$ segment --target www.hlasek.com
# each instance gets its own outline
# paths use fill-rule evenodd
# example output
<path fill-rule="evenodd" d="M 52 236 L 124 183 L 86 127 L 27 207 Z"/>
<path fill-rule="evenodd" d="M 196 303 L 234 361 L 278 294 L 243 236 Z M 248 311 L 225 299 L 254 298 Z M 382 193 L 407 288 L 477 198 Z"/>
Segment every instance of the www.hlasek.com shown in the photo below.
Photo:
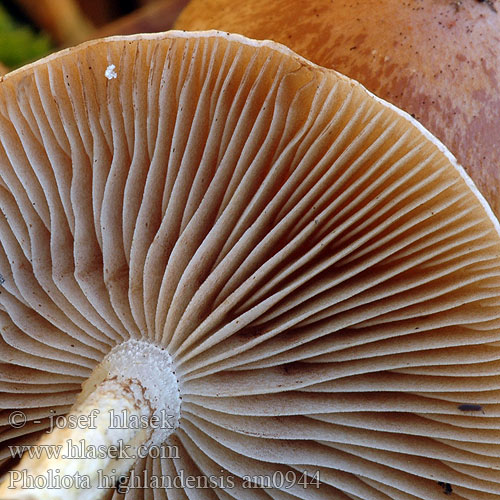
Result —
<path fill-rule="evenodd" d="M 290 490 L 320 487 L 319 471 L 312 474 L 293 470 L 277 471 L 267 475 L 246 475 L 239 477 L 228 473 L 221 469 L 221 475 L 202 475 L 198 476 L 188 475 L 182 470 L 175 476 L 160 475 L 150 474 L 147 469 L 138 474 L 133 469 L 129 476 L 115 474 L 116 470 L 112 469 L 110 474 L 106 474 L 101 470 L 97 471 L 97 485 L 92 484 L 90 476 L 78 473 L 71 475 L 60 475 L 60 469 L 49 469 L 45 475 L 30 475 L 26 469 L 18 471 L 9 471 L 9 488 L 34 489 L 88 489 L 92 488 L 105 489 L 115 488 L 118 493 L 123 494 L 133 489 L 208 489 L 212 488 L 229 489 L 239 488 L 243 489 L 274 488 L 282 490 Z"/>
<path fill-rule="evenodd" d="M 116 459 L 133 459 L 150 458 L 171 459 L 179 458 L 179 451 L 177 446 L 164 444 L 160 445 L 142 445 L 137 447 L 124 443 L 123 440 L 118 440 L 116 445 L 94 445 L 82 439 L 76 442 L 69 438 L 64 444 L 54 445 L 13 445 L 9 446 L 9 450 L 13 458 L 21 458 L 25 452 L 32 459 L 38 459 L 45 458 L 58 460 L 59 459 L 103 459 L 107 458 Z"/>

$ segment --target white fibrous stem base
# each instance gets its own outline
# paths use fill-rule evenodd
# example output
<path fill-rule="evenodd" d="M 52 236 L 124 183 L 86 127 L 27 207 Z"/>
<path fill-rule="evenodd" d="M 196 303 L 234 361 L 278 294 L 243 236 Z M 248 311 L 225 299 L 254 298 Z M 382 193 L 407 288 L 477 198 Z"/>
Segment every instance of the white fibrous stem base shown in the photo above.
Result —
<path fill-rule="evenodd" d="M 130 340 L 114 348 L 98 366 L 83 386 L 83 390 L 69 415 L 64 420 L 65 426 L 56 428 L 44 436 L 37 445 L 41 458 L 31 458 L 26 452 L 16 469 L 7 473 L 0 487 L 0 500 L 36 500 L 97 500 L 107 495 L 110 487 L 114 487 L 118 479 L 126 475 L 136 460 L 146 456 L 151 446 L 160 446 L 179 425 L 181 397 L 171 358 L 167 352 L 147 342 Z"/>

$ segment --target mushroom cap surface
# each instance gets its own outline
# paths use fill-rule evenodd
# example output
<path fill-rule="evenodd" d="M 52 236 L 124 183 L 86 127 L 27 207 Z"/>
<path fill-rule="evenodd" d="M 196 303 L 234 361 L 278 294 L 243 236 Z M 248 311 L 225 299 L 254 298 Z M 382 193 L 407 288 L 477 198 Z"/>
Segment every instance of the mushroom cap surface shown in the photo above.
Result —
<path fill-rule="evenodd" d="M 467 171 L 491 205 L 496 215 L 500 217 L 500 16 L 486 2 L 439 0 L 379 0 L 349 1 L 312 0 L 305 2 L 298 0 L 251 0 L 247 1 L 221 0 L 192 0 L 176 22 L 175 28 L 188 30 L 217 29 L 238 33 L 257 39 L 269 39 L 285 44 L 308 59 L 322 66 L 334 69 L 360 82 L 377 95 L 413 115 L 450 149 Z"/>
<path fill-rule="evenodd" d="M 179 456 L 137 460 L 133 474 L 165 481 L 181 474 L 209 487 L 201 490 L 203 498 L 434 499 L 443 493 L 439 482 L 450 485 L 456 498 L 475 499 L 499 495 L 500 363 L 500 226 L 480 193 L 446 148 L 409 115 L 378 99 L 353 80 L 310 63 L 283 46 L 219 32 L 171 33 L 97 40 L 65 51 L 6 75 L 0 85 L 0 405 L 0 457 L 8 468 L 11 444 L 36 444 L 36 435 L 46 429 L 50 413 L 65 413 L 97 365 L 113 347 L 129 340 L 147 341 L 167 351 L 172 358 L 182 397 L 180 426 L 166 441 Z M 124 498 L 192 498 L 193 488 L 169 488 L 131 489 Z M 27 423 L 16 428 L 8 418 L 22 410 Z M 483 412 L 462 411 L 479 404 Z"/>

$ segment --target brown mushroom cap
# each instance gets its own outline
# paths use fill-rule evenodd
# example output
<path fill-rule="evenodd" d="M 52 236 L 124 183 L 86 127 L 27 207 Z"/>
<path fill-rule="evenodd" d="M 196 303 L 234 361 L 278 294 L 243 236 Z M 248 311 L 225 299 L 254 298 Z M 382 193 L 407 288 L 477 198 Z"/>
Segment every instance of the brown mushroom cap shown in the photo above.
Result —
<path fill-rule="evenodd" d="M 203 498 L 439 499 L 445 482 L 460 499 L 490 498 L 500 494 L 498 447 L 500 443 L 499 364 L 500 227 L 480 193 L 444 146 L 409 116 L 377 98 L 354 81 L 309 62 L 280 45 L 217 32 L 173 33 L 98 40 L 60 53 L 7 75 L 0 85 L 0 270 L 4 281 L 0 289 L 0 445 L 5 467 L 10 464 L 10 444 L 35 443 L 36 433 L 47 427 L 49 412 L 66 413 L 83 383 L 113 346 L 140 339 L 166 350 L 172 357 L 182 396 L 180 425 L 167 440 L 180 456 L 138 460 L 133 474 L 169 482 L 179 473 L 210 486 L 202 490 Z M 191 498 L 194 490 L 179 491 L 174 489 L 132 489 L 125 498 Z M 25 427 L 9 426 L 9 416 L 20 409 L 28 415 Z M 482 412 L 464 410 L 462 405 L 481 405 Z"/>
<path fill-rule="evenodd" d="M 471 176 L 496 213 L 500 218 L 500 14 L 494 12 L 486 2 L 439 0 L 366 0 L 362 1 L 298 0 L 253 0 L 245 1 L 223 0 L 192 0 L 176 22 L 176 28 L 189 30 L 216 29 L 238 33 L 257 39 L 269 39 L 285 44 L 301 55 L 322 66 L 334 69 L 360 82 L 377 95 L 412 114 L 448 147 Z"/>

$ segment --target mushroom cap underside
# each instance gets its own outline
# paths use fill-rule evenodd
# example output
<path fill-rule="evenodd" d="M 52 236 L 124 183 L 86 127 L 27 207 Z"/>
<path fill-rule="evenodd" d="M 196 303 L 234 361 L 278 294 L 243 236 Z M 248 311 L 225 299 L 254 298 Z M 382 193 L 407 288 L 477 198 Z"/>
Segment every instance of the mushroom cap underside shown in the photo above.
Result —
<path fill-rule="evenodd" d="M 131 339 L 150 342 L 171 354 L 182 393 L 181 424 L 167 441 L 180 452 L 177 458 L 143 458 L 133 470 L 139 476 L 214 478 L 203 498 L 436 499 L 449 484 L 456 499 L 491 498 L 499 493 L 499 330 L 500 252 L 499 225 L 481 195 L 449 152 L 414 120 L 343 76 L 310 63 L 280 45 L 217 32 L 170 33 L 98 40 L 63 52 L 5 76 L 0 86 L 0 400 L 0 450 L 5 469 L 10 463 L 12 444 L 33 444 L 48 424 L 48 415 L 65 413 L 94 369 L 112 347 Z M 154 498 L 190 498 L 189 494 L 164 488 L 153 489 Z M 24 427 L 13 426 L 8 417 L 21 410 L 28 418 Z M 142 489 L 132 489 L 124 498 L 152 498 Z"/>

